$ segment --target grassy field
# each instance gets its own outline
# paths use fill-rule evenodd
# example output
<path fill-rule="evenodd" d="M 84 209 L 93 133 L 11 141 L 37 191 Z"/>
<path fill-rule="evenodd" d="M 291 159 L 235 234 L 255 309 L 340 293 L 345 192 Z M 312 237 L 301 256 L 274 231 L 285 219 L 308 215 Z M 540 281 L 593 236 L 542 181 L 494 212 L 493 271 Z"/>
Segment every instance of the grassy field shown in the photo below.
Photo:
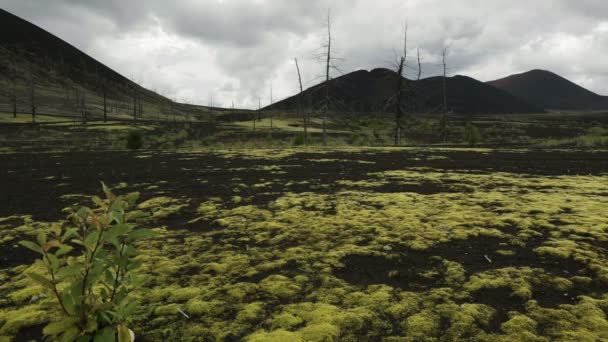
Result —
<path fill-rule="evenodd" d="M 143 130 L 143 149 L 154 150 L 188 151 L 207 149 L 244 148 L 287 148 L 304 144 L 302 119 L 291 113 L 263 113 L 262 120 L 255 122 L 255 131 L 252 113 L 228 113 L 206 117 L 203 121 L 177 122 L 151 120 L 113 119 L 105 123 L 98 120 L 84 124 L 78 119 L 70 120 L 49 116 L 39 116 L 37 124 L 29 123 L 30 118 L 22 115 L 15 119 L 7 115 L 0 116 L 0 152 L 20 152 L 94 150 L 125 150 L 127 133 L 131 130 Z M 498 148 L 573 148 L 582 149 L 605 148 L 608 144 L 608 117 L 603 113 L 549 113 L 544 115 L 476 116 L 452 115 L 449 119 L 447 141 L 440 139 L 440 117 L 436 115 L 411 115 L 404 120 L 402 146 L 427 146 L 438 145 L 456 147 L 469 146 L 465 132 L 469 124 L 480 132 L 474 146 Z M 328 146 L 365 147 L 391 146 L 394 142 L 394 123 L 391 114 L 350 115 L 340 114 L 331 115 L 327 122 Z M 312 117 L 308 126 L 308 145 L 320 146 L 322 142 L 322 120 Z"/>
<path fill-rule="evenodd" d="M 150 292 L 139 296 L 143 304 L 132 326 L 140 341 L 369 341 L 600 341 L 608 338 L 608 152 L 427 148 L 356 148 L 322 149 L 298 149 L 165 153 L 92 152 L 0 154 L 3 167 L 0 189 L 0 341 L 21 341 L 39 337 L 42 325 L 56 317 L 43 290 L 25 277 L 35 257 L 16 243 L 64 219 L 63 208 L 90 203 L 89 196 L 99 193 L 99 179 L 115 187 L 117 192 L 139 191 L 142 195 L 138 210 L 145 214 L 138 225 L 156 229 L 160 237 L 140 243 L 142 267 Z"/>

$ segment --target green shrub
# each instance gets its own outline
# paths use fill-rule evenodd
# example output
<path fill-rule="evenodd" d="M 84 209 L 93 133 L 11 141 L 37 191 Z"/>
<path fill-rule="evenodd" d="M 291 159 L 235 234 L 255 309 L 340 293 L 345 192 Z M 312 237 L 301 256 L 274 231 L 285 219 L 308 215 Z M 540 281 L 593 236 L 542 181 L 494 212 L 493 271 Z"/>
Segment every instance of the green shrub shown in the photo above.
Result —
<path fill-rule="evenodd" d="M 469 122 L 465 125 L 464 131 L 464 135 L 463 137 L 465 141 L 471 147 L 475 145 L 481 140 L 481 136 L 479 131 L 477 127 L 471 123 Z"/>
<path fill-rule="evenodd" d="M 127 210 L 133 206 L 139 194 L 134 193 L 123 196 L 115 196 L 108 187 L 102 186 L 107 199 L 93 197 L 93 201 L 98 207 L 94 209 L 83 207 L 68 216 L 68 223 L 55 225 L 47 232 L 39 232 L 35 241 L 21 241 L 21 245 L 41 255 L 41 259 L 35 261 L 46 271 L 42 273 L 27 273 L 30 278 L 44 287 L 55 300 L 57 314 L 55 320 L 42 329 L 45 335 L 52 336 L 52 340 L 71 341 L 114 341 L 117 335 L 119 342 L 132 341 L 127 326 L 138 304 L 130 295 L 134 290 L 141 289 L 143 280 L 133 272 L 139 265 L 134 259 L 136 251 L 132 244 L 139 239 L 154 236 L 152 230 L 136 229 L 134 225 L 126 221 L 129 217 Z"/>
<path fill-rule="evenodd" d="M 126 144 L 127 148 L 134 150 L 136 149 L 140 149 L 143 145 L 143 130 L 133 129 L 129 131 L 127 137 L 127 142 Z"/>
<path fill-rule="evenodd" d="M 371 144 L 371 139 L 369 135 L 364 132 L 360 131 L 352 133 L 352 144 L 356 146 L 370 146 Z"/>
<path fill-rule="evenodd" d="M 589 135 L 598 137 L 603 136 L 608 136 L 608 129 L 603 128 L 603 127 L 596 126 L 589 129 L 588 128 L 587 134 Z"/>
<path fill-rule="evenodd" d="M 303 132 L 300 132 L 293 138 L 291 144 L 294 146 L 300 146 L 305 145 L 307 141 L 306 140 Z"/>

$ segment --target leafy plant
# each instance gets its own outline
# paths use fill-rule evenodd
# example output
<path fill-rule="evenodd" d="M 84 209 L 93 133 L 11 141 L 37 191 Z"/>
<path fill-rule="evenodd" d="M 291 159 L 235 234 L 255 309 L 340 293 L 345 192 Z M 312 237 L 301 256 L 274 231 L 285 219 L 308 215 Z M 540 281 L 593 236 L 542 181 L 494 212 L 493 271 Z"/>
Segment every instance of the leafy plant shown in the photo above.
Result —
<path fill-rule="evenodd" d="M 126 144 L 128 149 L 140 149 L 143 145 L 143 133 L 141 130 L 131 129 L 133 130 L 129 130 L 127 137 L 127 142 Z"/>
<path fill-rule="evenodd" d="M 134 259 L 136 250 L 133 244 L 137 240 L 154 236 L 154 232 L 146 229 L 136 229 L 135 225 L 127 222 L 135 216 L 128 212 L 139 198 L 139 193 L 133 193 L 123 196 L 118 196 L 102 183 L 106 199 L 102 199 L 96 196 L 92 198 L 97 208 L 82 207 L 68 216 L 68 222 L 52 226 L 48 232 L 39 232 L 35 241 L 21 241 L 21 245 L 41 255 L 36 263 L 44 269 L 46 274 L 28 273 L 29 277 L 47 289 L 56 301 L 60 319 L 50 323 L 44 328 L 43 333 L 61 341 L 88 341 L 103 342 L 108 341 L 131 342 L 131 336 L 127 326 L 138 304 L 130 295 L 135 290 L 141 290 L 143 279 L 132 272 L 140 266 Z"/>
<path fill-rule="evenodd" d="M 467 143 L 471 147 L 475 145 L 481 140 L 481 136 L 479 130 L 476 126 L 469 122 L 468 121 L 464 129 L 464 134 L 463 138 Z"/>

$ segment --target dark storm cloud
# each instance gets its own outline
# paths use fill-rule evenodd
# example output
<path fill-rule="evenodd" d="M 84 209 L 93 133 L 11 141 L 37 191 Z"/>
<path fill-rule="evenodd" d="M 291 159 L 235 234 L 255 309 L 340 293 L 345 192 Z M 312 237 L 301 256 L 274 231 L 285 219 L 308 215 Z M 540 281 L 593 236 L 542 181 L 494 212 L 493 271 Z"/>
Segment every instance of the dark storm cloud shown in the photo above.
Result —
<path fill-rule="evenodd" d="M 305 83 L 311 86 L 322 72 L 322 65 L 314 58 L 325 36 L 324 23 L 328 7 L 332 9 L 335 52 L 344 59 L 338 64 L 345 73 L 359 68 L 390 67 L 401 47 L 403 22 L 407 16 L 409 26 L 409 77 L 416 73 L 413 57 L 417 47 L 422 52 L 424 77 L 441 73 L 440 54 L 444 47 L 449 47 L 448 70 L 450 74 L 467 74 L 482 80 L 488 80 L 536 68 L 550 69 L 597 92 L 608 94 L 608 37 L 608 2 L 601 0 L 477 0 L 455 1 L 427 0 L 342 0 L 338 1 L 322 0 L 299 1 L 285 0 L 187 0 L 176 2 L 157 0 L 104 1 L 90 0 L 0 0 L 0 6 L 39 25 L 89 53 L 124 74 L 174 97 L 204 104 L 213 95 L 215 104 L 229 105 L 233 99 L 237 105 L 255 107 L 259 95 L 267 103 L 270 84 L 274 87 L 275 99 L 289 95 L 295 91 L 293 56 L 301 60 Z"/>

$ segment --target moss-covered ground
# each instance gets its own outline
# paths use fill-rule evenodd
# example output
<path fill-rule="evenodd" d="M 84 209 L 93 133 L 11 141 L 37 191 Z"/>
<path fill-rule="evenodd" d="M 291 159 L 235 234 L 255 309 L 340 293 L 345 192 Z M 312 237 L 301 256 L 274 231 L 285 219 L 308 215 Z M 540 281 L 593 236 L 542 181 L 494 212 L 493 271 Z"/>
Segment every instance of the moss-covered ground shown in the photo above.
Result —
<path fill-rule="evenodd" d="M 138 245 L 149 292 L 140 295 L 142 306 L 132 326 L 141 341 L 600 341 L 608 339 L 608 152 L 438 149 L 297 149 L 285 150 L 219 151 L 212 153 L 119 153 L 1 154 L 0 202 L 0 341 L 20 341 L 39 336 L 42 325 L 55 318 L 51 298 L 24 276 L 35 256 L 15 244 L 63 219 L 62 208 L 90 203 L 88 197 L 98 193 L 100 179 L 122 191 L 142 192 L 140 225 L 157 229 L 159 237 Z"/>

